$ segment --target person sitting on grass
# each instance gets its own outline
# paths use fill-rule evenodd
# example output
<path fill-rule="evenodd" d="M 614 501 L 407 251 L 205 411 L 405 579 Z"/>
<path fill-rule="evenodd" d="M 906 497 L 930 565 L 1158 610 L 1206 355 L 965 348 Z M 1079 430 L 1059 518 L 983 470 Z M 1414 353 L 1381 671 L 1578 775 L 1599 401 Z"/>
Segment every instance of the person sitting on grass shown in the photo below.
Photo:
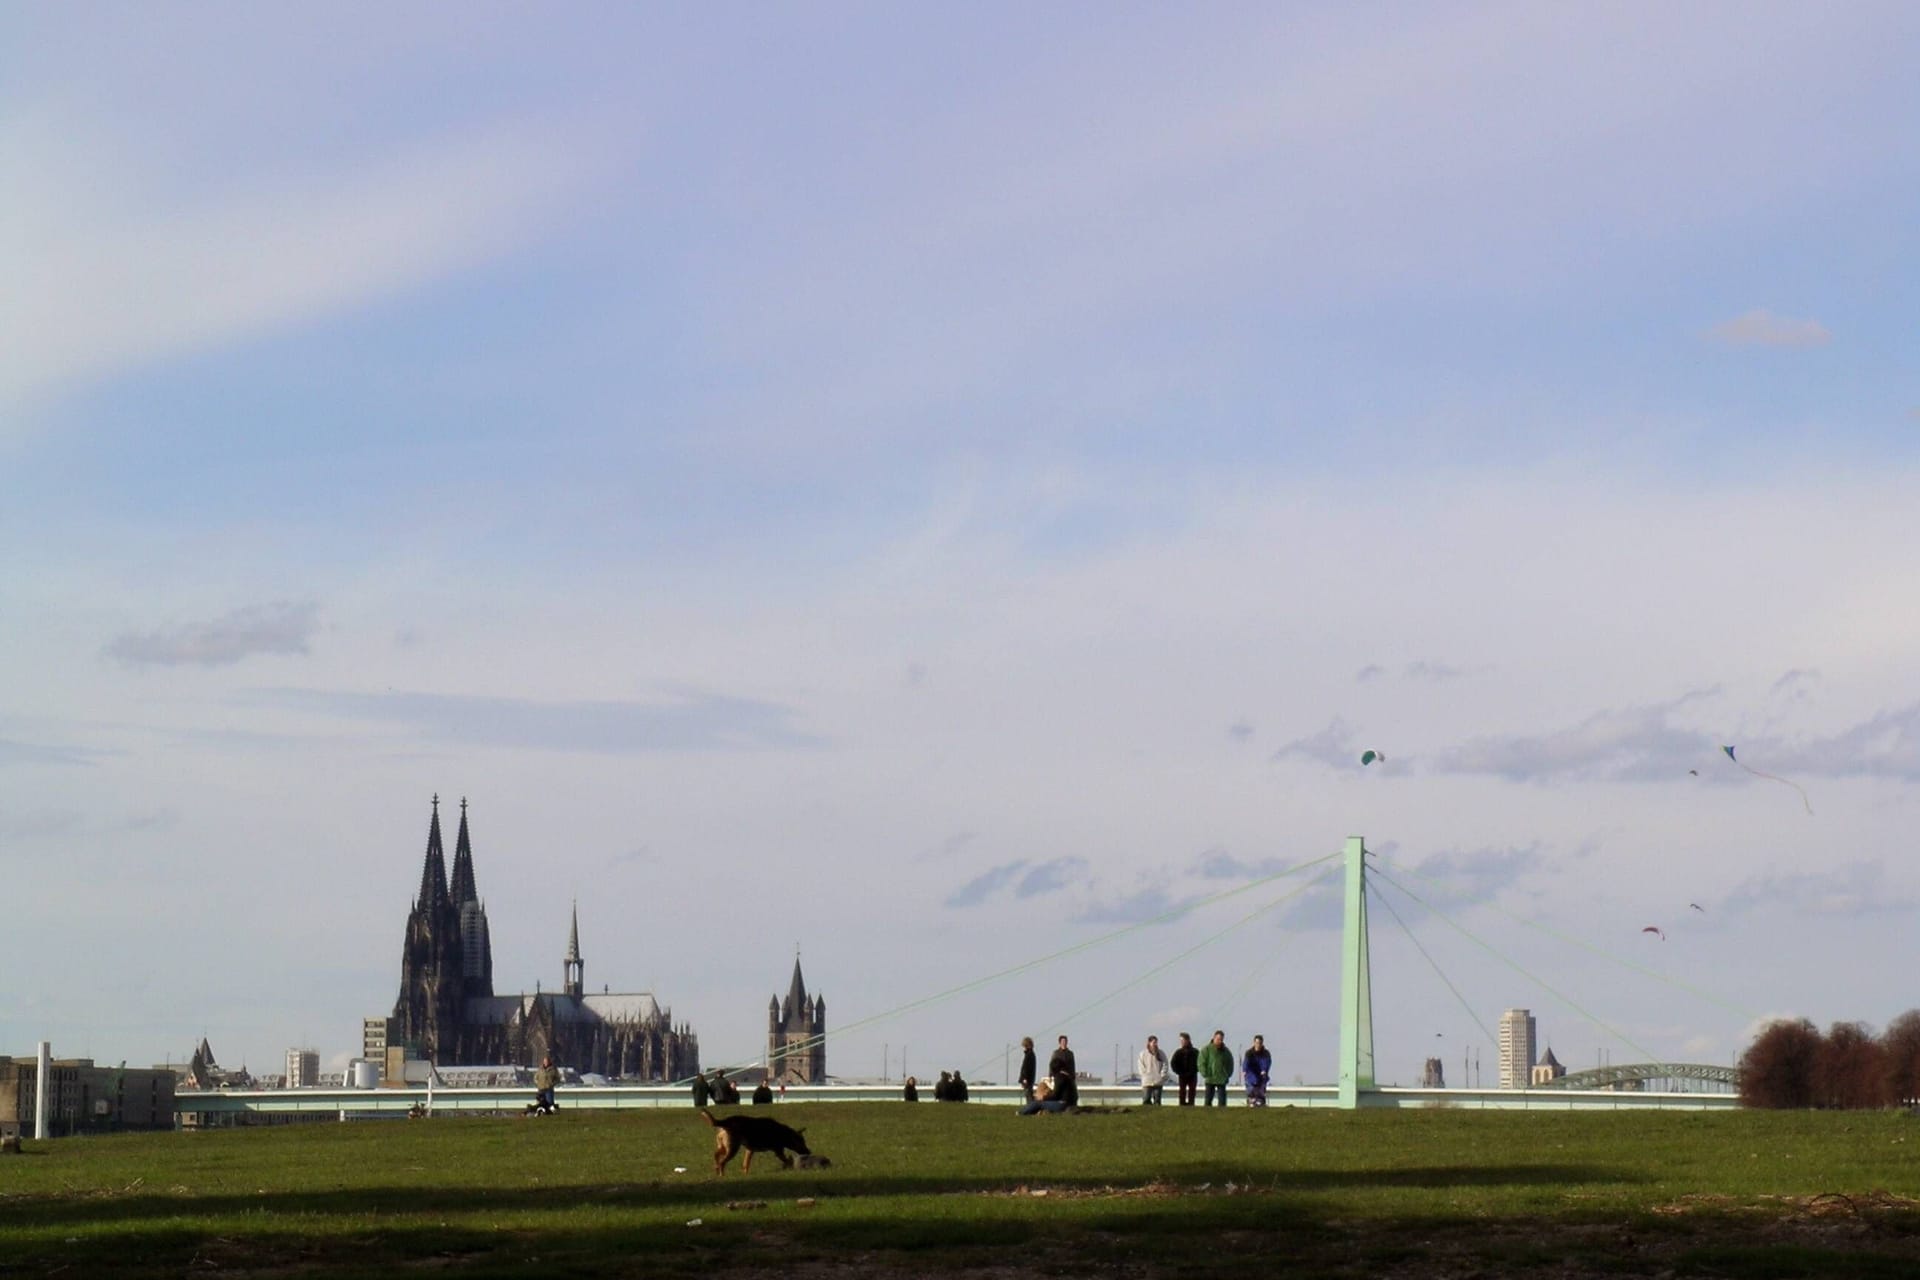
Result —
<path fill-rule="evenodd" d="M 919 1094 L 917 1086 L 917 1078 L 909 1075 L 905 1081 L 903 1091 L 903 1100 L 911 1103 L 919 1101 Z"/>
<path fill-rule="evenodd" d="M 1050 1079 L 1043 1079 L 1035 1083 L 1033 1096 L 1017 1113 L 1023 1117 L 1040 1113 L 1059 1114 L 1070 1110 L 1067 1103 L 1054 1097 L 1054 1088 Z"/>

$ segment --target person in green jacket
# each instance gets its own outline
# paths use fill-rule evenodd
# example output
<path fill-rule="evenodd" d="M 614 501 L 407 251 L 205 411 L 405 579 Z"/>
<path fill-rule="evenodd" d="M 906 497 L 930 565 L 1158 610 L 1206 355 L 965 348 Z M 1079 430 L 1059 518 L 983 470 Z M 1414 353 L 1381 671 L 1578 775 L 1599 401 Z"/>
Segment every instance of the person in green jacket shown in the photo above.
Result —
<path fill-rule="evenodd" d="M 1232 1051 L 1225 1043 L 1224 1031 L 1216 1030 L 1207 1046 L 1202 1049 L 1199 1056 L 1199 1071 L 1206 1087 L 1204 1106 L 1214 1106 L 1216 1097 L 1221 1108 L 1227 1107 L 1227 1088 L 1235 1069 L 1235 1059 Z"/>

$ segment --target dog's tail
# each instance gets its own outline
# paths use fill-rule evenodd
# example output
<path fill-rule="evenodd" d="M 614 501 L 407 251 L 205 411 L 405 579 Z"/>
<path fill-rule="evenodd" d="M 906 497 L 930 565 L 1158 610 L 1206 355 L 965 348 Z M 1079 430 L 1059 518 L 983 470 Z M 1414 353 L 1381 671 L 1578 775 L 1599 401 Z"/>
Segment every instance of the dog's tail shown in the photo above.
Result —
<path fill-rule="evenodd" d="M 705 1109 L 701 1109 L 700 1114 L 710 1126 L 718 1127 L 717 1122 L 709 1111 Z"/>

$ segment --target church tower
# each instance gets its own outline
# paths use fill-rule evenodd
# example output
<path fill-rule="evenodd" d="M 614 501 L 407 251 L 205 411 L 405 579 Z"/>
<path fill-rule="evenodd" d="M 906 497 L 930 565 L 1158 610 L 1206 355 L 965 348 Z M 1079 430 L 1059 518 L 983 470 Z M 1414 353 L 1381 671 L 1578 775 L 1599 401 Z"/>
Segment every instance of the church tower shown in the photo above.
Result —
<path fill-rule="evenodd" d="M 409 915 L 404 943 L 400 992 L 394 1008 L 391 1037 L 427 1060 L 450 1064 L 472 1049 L 460 1041 L 467 997 L 492 994 L 491 949 L 485 910 L 477 894 L 464 798 L 451 885 L 446 867 L 436 794 L 433 805 L 419 891 Z"/>
<path fill-rule="evenodd" d="M 461 971 L 465 996 L 492 996 L 493 992 L 490 935 L 485 908 L 477 893 L 467 815 L 467 800 L 463 797 L 456 850 L 448 894 L 458 914 L 458 925 L 461 941 Z"/>
<path fill-rule="evenodd" d="M 811 996 L 806 992 L 798 952 L 796 958 L 789 989 L 784 1005 L 777 995 L 770 1001 L 767 1060 L 770 1083 L 819 1084 L 826 1082 L 825 1023 L 824 996 Z"/>

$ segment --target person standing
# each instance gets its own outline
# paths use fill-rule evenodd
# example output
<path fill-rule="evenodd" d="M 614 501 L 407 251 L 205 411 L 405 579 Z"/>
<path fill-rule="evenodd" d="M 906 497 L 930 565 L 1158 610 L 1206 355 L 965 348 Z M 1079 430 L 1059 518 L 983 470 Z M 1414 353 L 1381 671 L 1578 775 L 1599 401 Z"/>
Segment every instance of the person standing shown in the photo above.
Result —
<path fill-rule="evenodd" d="M 1058 1045 L 1050 1059 L 1048 1071 L 1053 1083 L 1053 1097 L 1068 1107 L 1077 1106 L 1077 1071 L 1074 1053 L 1069 1047 L 1068 1037 L 1063 1034 L 1058 1037 Z"/>
<path fill-rule="evenodd" d="M 903 1101 L 911 1103 L 918 1103 L 919 1097 L 916 1077 L 908 1076 L 905 1081 L 903 1091 Z"/>
<path fill-rule="evenodd" d="M 1157 1036 L 1150 1035 L 1147 1039 L 1145 1048 L 1140 1052 L 1136 1064 L 1142 1090 L 1144 1105 L 1158 1106 L 1162 1104 L 1163 1089 L 1168 1073 L 1168 1059 L 1159 1046 Z"/>
<path fill-rule="evenodd" d="M 1234 1056 L 1226 1044 L 1223 1030 L 1216 1030 L 1207 1046 L 1200 1051 L 1198 1065 L 1199 1073 L 1206 1085 L 1204 1106 L 1214 1106 L 1217 1098 L 1219 1107 L 1227 1106 L 1227 1090 L 1235 1068 Z"/>
<path fill-rule="evenodd" d="M 711 1091 L 704 1075 L 697 1074 L 692 1077 L 691 1089 L 693 1101 L 693 1105 L 697 1108 L 705 1108 L 709 1103 L 711 1096 Z"/>
<path fill-rule="evenodd" d="M 1264 1045 L 1263 1036 L 1255 1035 L 1251 1044 L 1245 1052 L 1242 1063 L 1243 1081 L 1247 1097 L 1247 1105 L 1251 1107 L 1265 1107 L 1271 1067 L 1271 1054 Z"/>
<path fill-rule="evenodd" d="M 1031 1102 L 1037 1077 L 1037 1063 L 1033 1040 L 1029 1035 L 1021 1039 L 1023 1053 L 1018 1081 L 1024 1100 Z"/>
<path fill-rule="evenodd" d="M 1180 1044 L 1171 1056 L 1169 1066 L 1177 1082 L 1178 1106 L 1193 1106 L 1196 1100 L 1198 1075 L 1198 1051 L 1193 1044 L 1189 1033 L 1181 1032 L 1179 1036 Z"/>
<path fill-rule="evenodd" d="M 541 1114 L 550 1115 L 557 1111 L 557 1104 L 555 1100 L 555 1091 L 560 1075 L 550 1054 L 543 1057 L 541 1065 L 534 1073 L 533 1082 L 536 1089 L 535 1109 Z"/>

